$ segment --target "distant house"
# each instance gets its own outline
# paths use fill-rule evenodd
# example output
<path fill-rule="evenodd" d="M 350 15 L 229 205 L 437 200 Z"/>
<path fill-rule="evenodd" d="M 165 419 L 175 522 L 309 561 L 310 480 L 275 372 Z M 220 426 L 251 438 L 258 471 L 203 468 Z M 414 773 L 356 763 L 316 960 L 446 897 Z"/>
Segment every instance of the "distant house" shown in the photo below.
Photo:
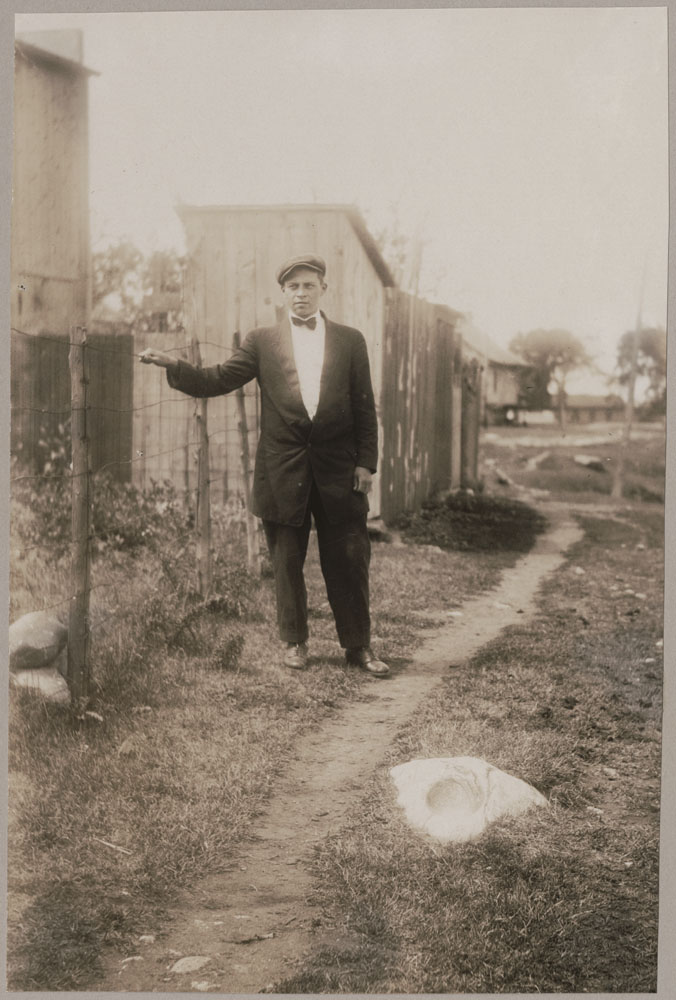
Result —
<path fill-rule="evenodd" d="M 623 420 L 625 412 L 625 404 L 622 398 L 615 394 L 609 394 L 605 396 L 583 395 L 567 395 L 565 403 L 565 420 L 572 424 L 586 424 L 598 422 L 618 422 Z"/>
<path fill-rule="evenodd" d="M 521 402 L 520 373 L 527 369 L 528 365 L 511 352 L 495 343 L 487 334 L 477 328 L 467 316 L 463 316 L 459 323 L 459 331 L 462 337 L 462 349 L 464 358 L 473 357 L 483 369 L 481 410 L 483 423 L 490 425 L 518 423 L 521 416 L 520 406 Z"/>

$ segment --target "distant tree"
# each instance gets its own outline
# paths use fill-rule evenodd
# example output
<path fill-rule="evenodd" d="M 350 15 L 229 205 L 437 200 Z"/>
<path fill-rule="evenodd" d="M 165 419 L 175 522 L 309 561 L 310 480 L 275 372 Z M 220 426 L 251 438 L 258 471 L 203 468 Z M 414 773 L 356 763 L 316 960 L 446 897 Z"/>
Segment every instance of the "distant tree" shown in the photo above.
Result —
<path fill-rule="evenodd" d="M 172 330 L 183 327 L 182 295 L 184 260 L 173 251 L 157 251 L 146 257 L 129 241 L 122 241 L 92 255 L 92 302 L 94 318 L 110 315 L 141 330 Z"/>
<path fill-rule="evenodd" d="M 137 315 L 141 291 L 141 285 L 144 260 L 142 253 L 129 242 L 123 241 L 92 254 L 92 303 L 95 316 L 108 297 L 115 295 L 115 303 L 109 307 L 111 310 L 116 308 L 122 321 L 133 323 Z"/>
<path fill-rule="evenodd" d="M 667 373 L 667 364 L 666 360 L 667 342 L 666 330 L 661 327 L 640 329 L 638 334 L 636 376 L 648 378 L 648 385 L 645 404 L 640 408 L 643 415 L 654 416 L 663 415 L 666 411 Z M 619 342 L 617 352 L 617 362 L 618 380 L 621 385 L 628 385 L 630 378 L 630 371 L 632 358 L 634 331 L 629 331 L 622 336 Z"/>
<path fill-rule="evenodd" d="M 566 381 L 572 371 L 591 365 L 592 359 L 579 339 L 568 331 L 560 329 L 537 329 L 525 334 L 518 334 L 509 345 L 511 351 L 523 358 L 530 367 L 525 380 L 526 396 L 532 398 L 536 404 L 541 404 L 546 398 L 549 402 L 547 408 L 551 407 L 551 386 L 553 385 L 558 405 L 558 414 L 560 425 L 565 426 Z"/>

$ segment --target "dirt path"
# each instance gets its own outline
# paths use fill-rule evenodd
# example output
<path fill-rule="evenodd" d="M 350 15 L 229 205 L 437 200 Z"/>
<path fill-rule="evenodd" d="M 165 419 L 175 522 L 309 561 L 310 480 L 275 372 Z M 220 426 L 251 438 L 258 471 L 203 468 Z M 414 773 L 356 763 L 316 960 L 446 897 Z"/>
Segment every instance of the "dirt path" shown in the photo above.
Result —
<path fill-rule="evenodd" d="M 177 900 L 173 922 L 149 941 L 139 942 L 137 954 L 109 956 L 105 977 L 95 988 L 102 991 L 259 993 L 294 972 L 303 953 L 322 944 L 320 934 L 312 924 L 317 915 L 307 901 L 312 885 L 307 863 L 317 842 L 340 829 L 348 810 L 359 800 L 365 784 L 402 725 L 452 666 L 468 659 L 507 626 L 520 622 L 535 610 L 535 596 L 540 582 L 562 562 L 565 550 L 581 536 L 580 529 L 560 511 L 552 510 L 549 532 L 540 537 L 534 549 L 503 575 L 500 586 L 464 604 L 461 615 L 433 631 L 425 629 L 426 641 L 404 672 L 384 681 L 373 680 L 370 699 L 349 706 L 298 745 L 296 758 L 279 785 L 258 827 L 255 838 L 242 845 L 230 871 L 204 880 Z M 190 957 L 206 960 L 186 971 L 172 971 L 177 961 Z"/>

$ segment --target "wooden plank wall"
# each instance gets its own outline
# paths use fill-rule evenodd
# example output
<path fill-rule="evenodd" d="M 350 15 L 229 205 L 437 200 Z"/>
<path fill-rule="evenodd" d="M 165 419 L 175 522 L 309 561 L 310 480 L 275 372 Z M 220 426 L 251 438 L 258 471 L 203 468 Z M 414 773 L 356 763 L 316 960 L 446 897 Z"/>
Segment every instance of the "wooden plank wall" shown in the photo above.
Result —
<path fill-rule="evenodd" d="M 30 60 L 20 55 L 16 58 L 14 102 L 13 188 L 11 248 L 11 313 L 13 326 L 32 333 L 53 332 L 66 333 L 73 324 L 87 325 L 88 217 L 87 77 L 80 73 Z"/>
<path fill-rule="evenodd" d="M 130 482 L 132 475 L 132 437 L 133 337 L 127 325 L 122 323 L 119 327 L 112 326 L 107 330 L 93 330 L 87 335 L 88 393 L 87 431 L 91 442 L 91 467 L 93 472 L 104 471 L 111 478 L 119 482 Z"/>
<path fill-rule="evenodd" d="M 41 473 L 50 452 L 62 448 L 70 456 L 70 439 L 71 393 L 69 363 L 69 337 L 65 334 L 26 335 L 13 332 L 11 339 L 11 453 L 24 469 Z M 88 405 L 87 430 L 91 446 L 91 468 L 94 473 L 105 467 L 111 477 L 119 481 L 129 481 L 131 474 L 130 464 L 132 443 L 132 338 L 127 327 L 120 330 L 92 332 L 87 337 Z"/>
<path fill-rule="evenodd" d="M 11 454 L 25 472 L 41 473 L 52 445 L 61 442 L 68 446 L 68 460 L 70 460 L 69 436 L 65 432 L 70 419 L 69 339 L 67 333 L 47 334 L 37 337 L 12 331 L 10 352 Z"/>
<path fill-rule="evenodd" d="M 384 429 L 382 483 L 382 516 L 391 521 L 405 510 L 418 508 L 430 495 L 451 487 L 455 460 L 453 425 L 454 403 L 454 367 L 455 361 L 454 326 L 445 309 L 397 290 L 388 290 L 383 359 L 382 418 Z"/>

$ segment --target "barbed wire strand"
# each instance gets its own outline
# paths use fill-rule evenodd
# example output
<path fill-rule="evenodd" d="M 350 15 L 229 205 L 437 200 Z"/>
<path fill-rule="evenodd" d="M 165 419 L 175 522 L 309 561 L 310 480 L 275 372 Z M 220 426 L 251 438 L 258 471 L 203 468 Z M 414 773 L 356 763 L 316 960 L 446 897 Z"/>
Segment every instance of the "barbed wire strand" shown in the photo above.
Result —
<path fill-rule="evenodd" d="M 120 348 L 116 350 L 96 344 L 89 340 L 85 340 L 84 344 L 63 338 L 70 335 L 49 335 L 32 333 L 11 326 L 11 331 L 16 334 L 32 340 L 37 340 L 69 349 L 74 346 L 81 347 L 94 352 L 127 358 L 140 357 L 135 344 L 132 350 Z M 236 349 L 227 345 L 205 340 L 198 342 L 200 347 L 207 346 L 212 347 L 223 353 L 228 358 L 235 353 Z M 185 352 L 189 353 L 192 349 L 192 342 L 186 342 L 185 344 L 169 346 L 163 348 L 166 353 Z M 144 331 L 140 332 L 119 335 L 132 338 L 141 337 L 144 333 L 151 337 L 159 331 Z M 106 337 L 106 333 L 88 332 L 88 336 L 95 337 Z"/>

